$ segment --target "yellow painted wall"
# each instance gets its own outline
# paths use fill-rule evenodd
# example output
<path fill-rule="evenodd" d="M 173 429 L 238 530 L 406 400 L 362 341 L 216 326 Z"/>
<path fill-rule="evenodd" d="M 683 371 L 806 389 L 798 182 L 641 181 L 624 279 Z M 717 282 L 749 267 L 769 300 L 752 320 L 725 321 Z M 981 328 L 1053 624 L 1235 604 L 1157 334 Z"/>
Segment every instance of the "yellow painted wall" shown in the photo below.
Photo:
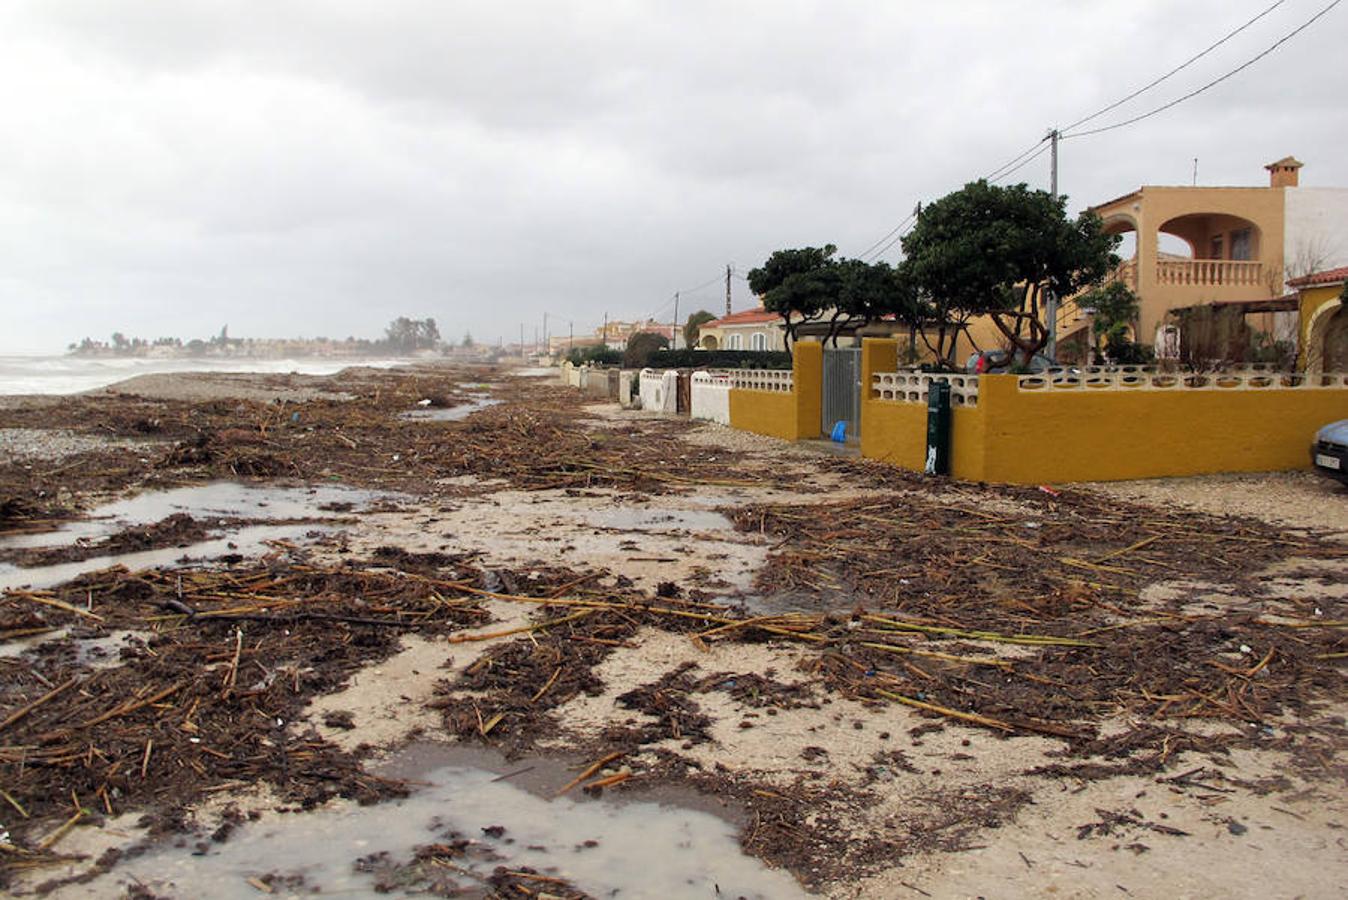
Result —
<path fill-rule="evenodd" d="M 1325 327 L 1329 320 L 1343 305 L 1344 282 L 1335 284 L 1306 288 L 1299 291 L 1299 319 L 1298 364 L 1304 370 L 1319 371 L 1323 366 L 1323 347 Z"/>
<path fill-rule="evenodd" d="M 802 341 L 793 347 L 793 388 L 791 392 L 782 392 L 732 389 L 730 393 L 730 421 L 732 427 L 789 441 L 819 437 L 821 432 L 822 404 L 822 344 Z"/>
<path fill-rule="evenodd" d="M 860 441 L 862 456 L 890 463 L 903 468 L 919 470 L 923 469 L 925 440 L 925 408 L 918 404 L 883 402 L 873 399 L 873 373 L 896 371 L 901 342 L 894 339 L 868 339 L 863 341 L 861 365 L 862 398 L 860 416 Z"/>
<path fill-rule="evenodd" d="M 796 439 L 807 438 L 817 438 L 821 436 L 823 347 L 819 342 L 797 342 L 793 350 L 793 393 L 796 403 Z"/>
<path fill-rule="evenodd" d="M 1299 469 L 1309 467 L 1308 447 L 1316 429 L 1328 422 L 1348 416 L 1348 391 L 1335 389 L 1193 390 L 1122 390 L 1039 392 L 1018 390 L 1016 375 L 980 377 L 979 409 L 984 419 L 984 459 L 980 471 L 954 471 L 960 477 L 1022 483 L 1114 480 L 1223 472 Z"/>
<path fill-rule="evenodd" d="M 895 371 L 899 363 L 898 359 L 901 347 L 905 347 L 909 344 L 906 338 L 902 341 L 891 338 L 867 339 L 862 341 L 861 370 L 862 398 L 859 427 L 864 456 L 867 437 L 870 418 L 875 412 L 869 401 L 875 396 L 872 385 L 874 373 Z"/>
<path fill-rule="evenodd" d="M 954 477 L 977 481 L 987 480 L 985 474 L 988 449 L 986 442 L 986 426 L 982 408 L 961 406 L 952 409 L 952 426 L 950 459 L 951 473 Z"/>
<path fill-rule="evenodd" d="M 923 471 L 925 462 L 926 426 L 927 410 L 925 404 L 874 400 L 867 398 L 862 403 L 863 424 L 861 431 L 861 448 L 863 456 L 915 471 Z"/>
<path fill-rule="evenodd" d="M 732 389 L 729 396 L 731 426 L 737 429 L 791 441 L 797 438 L 796 402 L 794 393 Z"/>
<path fill-rule="evenodd" d="M 872 377 L 874 373 L 895 371 L 901 342 L 882 339 L 864 341 L 862 351 L 862 381 L 864 393 L 861 405 L 861 455 L 920 472 L 925 469 L 926 447 L 927 407 L 922 403 L 878 400 L 873 396 Z M 951 458 L 952 472 L 981 472 L 984 456 L 982 415 L 979 407 L 957 407 L 952 410 Z M 978 474 L 968 474 L 966 478 L 979 478 Z"/>
<path fill-rule="evenodd" d="M 1021 483 L 1100 481 L 1227 472 L 1300 469 L 1309 467 L 1308 449 L 1315 430 L 1329 422 L 1348 417 L 1348 389 L 1137 389 L 1020 391 L 1017 375 L 980 375 L 978 404 L 953 409 L 951 458 L 952 476 L 966 480 Z M 863 385 L 861 447 L 863 456 L 921 472 L 925 465 L 926 405 L 873 398 L 871 374 L 895 370 L 896 341 L 869 340 L 862 346 Z"/>

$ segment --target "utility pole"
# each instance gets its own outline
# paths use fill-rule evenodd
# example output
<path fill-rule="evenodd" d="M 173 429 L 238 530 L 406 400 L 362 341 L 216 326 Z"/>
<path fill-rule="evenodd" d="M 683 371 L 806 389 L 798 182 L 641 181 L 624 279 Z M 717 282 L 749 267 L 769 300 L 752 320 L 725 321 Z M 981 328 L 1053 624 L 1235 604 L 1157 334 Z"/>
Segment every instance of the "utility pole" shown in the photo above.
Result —
<path fill-rule="evenodd" d="M 1057 335 L 1058 299 L 1051 289 L 1046 292 L 1045 307 L 1047 322 L 1048 338 L 1046 346 L 1047 356 L 1056 363 Z M 1055 200 L 1059 197 L 1058 188 L 1058 146 L 1060 135 L 1059 131 L 1056 127 L 1049 131 L 1048 137 L 1051 142 L 1051 157 L 1050 190 L 1052 196 Z M 1026 360 L 1027 365 L 1032 361 Z"/>
<path fill-rule="evenodd" d="M 733 268 L 732 264 L 727 264 L 726 268 L 725 297 L 725 312 L 728 317 L 731 313 L 732 295 L 732 282 Z"/>
<path fill-rule="evenodd" d="M 608 313 L 604 312 L 603 329 L 601 337 L 601 346 L 607 347 L 608 329 L 607 331 L 608 321 Z"/>
<path fill-rule="evenodd" d="M 550 346 L 548 338 L 548 314 L 546 311 L 543 316 L 543 333 L 544 351 L 550 355 Z"/>
<path fill-rule="evenodd" d="M 569 330 L 568 345 L 568 355 L 570 355 L 574 348 L 574 325 L 573 321 L 568 321 Z"/>
<path fill-rule="evenodd" d="M 679 320 L 678 316 L 678 312 L 680 297 L 680 292 L 676 292 L 674 299 L 674 322 L 672 348 L 678 350 L 678 324 Z"/>
<path fill-rule="evenodd" d="M 1050 185 L 1050 192 L 1055 199 L 1058 195 L 1058 148 L 1060 133 L 1055 127 L 1049 132 L 1048 136 L 1051 142 L 1051 162 Z"/>

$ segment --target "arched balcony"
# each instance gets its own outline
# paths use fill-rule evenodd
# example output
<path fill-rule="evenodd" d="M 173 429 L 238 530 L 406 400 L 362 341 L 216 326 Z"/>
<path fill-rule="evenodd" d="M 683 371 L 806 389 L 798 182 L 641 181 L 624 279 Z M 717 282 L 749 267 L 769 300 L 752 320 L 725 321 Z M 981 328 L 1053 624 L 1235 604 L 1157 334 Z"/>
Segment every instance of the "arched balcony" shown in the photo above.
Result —
<path fill-rule="evenodd" d="M 1106 234 L 1120 236 L 1122 239 L 1117 251 L 1122 260 L 1114 273 L 1113 280 L 1120 281 L 1132 290 L 1137 291 L 1138 287 L 1137 268 L 1138 270 L 1137 244 L 1138 224 L 1134 218 L 1126 213 L 1116 213 L 1103 220 L 1103 229 Z"/>
<path fill-rule="evenodd" d="M 1222 287 L 1265 287 L 1264 265 L 1260 260 L 1262 236 L 1260 229 L 1253 221 L 1237 216 L 1218 213 L 1189 213 L 1166 220 L 1158 228 L 1158 238 L 1162 241 L 1169 236 L 1171 245 L 1187 248 L 1187 255 L 1158 251 L 1154 283 L 1165 286 Z"/>

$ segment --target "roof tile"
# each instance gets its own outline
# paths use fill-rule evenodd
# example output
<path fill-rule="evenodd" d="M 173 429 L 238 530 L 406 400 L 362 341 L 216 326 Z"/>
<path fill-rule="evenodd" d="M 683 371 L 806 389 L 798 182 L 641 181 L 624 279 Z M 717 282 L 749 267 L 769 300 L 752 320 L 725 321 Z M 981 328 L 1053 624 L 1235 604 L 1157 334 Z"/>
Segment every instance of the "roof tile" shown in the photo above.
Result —
<path fill-rule="evenodd" d="M 1292 279 L 1287 282 L 1289 286 L 1298 288 L 1332 284 L 1340 282 L 1348 281 L 1348 265 L 1316 272 L 1298 278 Z"/>

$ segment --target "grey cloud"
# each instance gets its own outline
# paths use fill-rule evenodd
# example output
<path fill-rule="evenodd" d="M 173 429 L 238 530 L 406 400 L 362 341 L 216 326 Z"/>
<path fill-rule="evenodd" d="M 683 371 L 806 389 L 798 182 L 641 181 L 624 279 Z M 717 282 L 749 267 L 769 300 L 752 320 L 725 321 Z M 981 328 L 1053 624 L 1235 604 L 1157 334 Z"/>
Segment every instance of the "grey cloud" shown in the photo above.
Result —
<path fill-rule="evenodd" d="M 852 254 L 873 242 L 913 208 L 991 170 L 1058 125 L 1132 90 L 1253 13 L 1208 0 L 1178 6 L 1153 0 L 1124 7 L 1074 3 L 607 3 L 287 2 L 40 0 L 0 10 L 0 238 L 0 302 L 39 309 L 8 342 L 52 346 L 88 333 L 199 334 L 229 320 L 235 333 L 376 333 L 393 315 L 435 315 L 449 331 L 510 338 L 547 311 L 591 328 L 604 313 L 633 317 L 666 303 L 674 290 L 705 281 L 730 259 L 746 269 L 779 245 L 833 241 Z M 1062 183 L 1076 207 L 1106 199 L 1145 183 L 1186 182 L 1196 155 L 1204 182 L 1260 184 L 1263 162 L 1293 152 L 1307 162 L 1307 183 L 1348 185 L 1339 100 L 1338 12 L 1211 94 L 1133 128 L 1063 144 Z M 1100 122 L 1149 108 L 1246 58 L 1319 8 L 1318 0 L 1297 0 L 1190 72 Z M 1047 156 L 1013 176 L 1046 187 Z M 715 290 L 698 299 L 716 309 Z"/>

